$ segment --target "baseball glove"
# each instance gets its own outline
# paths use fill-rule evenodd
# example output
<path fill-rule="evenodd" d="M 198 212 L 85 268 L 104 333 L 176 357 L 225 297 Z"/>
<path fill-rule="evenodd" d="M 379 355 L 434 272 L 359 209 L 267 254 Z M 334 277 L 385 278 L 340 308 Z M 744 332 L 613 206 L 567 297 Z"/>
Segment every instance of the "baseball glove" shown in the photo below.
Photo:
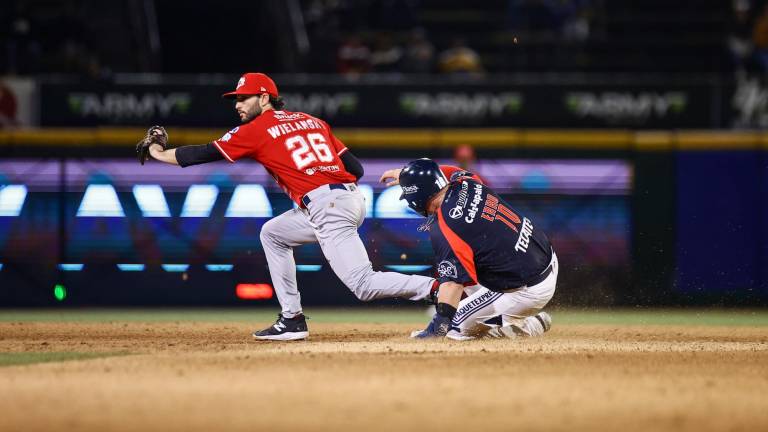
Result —
<path fill-rule="evenodd" d="M 136 147 L 137 155 L 139 162 L 143 165 L 146 160 L 150 158 L 149 147 L 153 144 L 158 144 L 162 146 L 165 151 L 168 147 L 168 135 L 165 129 L 161 126 L 153 126 L 148 129 L 147 133 L 143 139 L 139 141 Z"/>

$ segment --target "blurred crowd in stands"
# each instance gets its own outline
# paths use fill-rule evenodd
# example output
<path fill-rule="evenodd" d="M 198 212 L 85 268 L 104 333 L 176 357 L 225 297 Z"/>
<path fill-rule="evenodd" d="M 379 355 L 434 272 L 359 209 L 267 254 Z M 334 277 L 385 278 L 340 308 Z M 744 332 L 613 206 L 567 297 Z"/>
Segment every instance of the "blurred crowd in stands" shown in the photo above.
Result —
<path fill-rule="evenodd" d="M 109 67 L 103 64 L 99 55 L 90 45 L 98 36 L 87 31 L 89 27 L 84 24 L 90 19 L 84 9 L 78 6 L 79 1 L 67 0 L 59 2 L 55 7 L 41 7 L 33 2 L 17 1 L 4 2 L 0 17 L 0 40 L 2 40 L 2 56 L 0 60 L 0 75 L 28 75 L 40 73 L 55 73 L 79 75 L 91 78 L 97 78 L 110 75 Z"/>
<path fill-rule="evenodd" d="M 758 7 L 751 0 L 732 0 L 732 12 L 728 27 L 727 46 L 734 71 L 739 75 L 768 74 L 768 4 L 763 4 Z"/>
<path fill-rule="evenodd" d="M 466 44 L 466 40 L 456 37 L 450 45 L 436 55 L 434 46 L 422 28 L 414 28 L 410 33 L 404 45 L 398 44 L 390 33 L 378 33 L 370 47 L 365 43 L 360 35 L 355 34 L 344 38 L 336 53 L 337 65 L 336 72 L 346 75 L 362 74 L 371 72 L 378 73 L 416 73 L 423 74 L 432 72 L 478 74 L 483 72 L 482 62 L 478 53 Z"/>
<path fill-rule="evenodd" d="M 471 4 L 465 6 L 466 10 L 454 7 L 441 11 L 437 9 L 424 9 L 425 2 L 414 0 L 355 1 L 350 0 L 308 0 L 306 17 L 311 36 L 316 40 L 330 37 L 340 41 L 336 53 L 335 71 L 341 74 L 354 75 L 369 73 L 433 73 L 478 75 L 489 69 L 483 61 L 483 54 L 471 46 L 467 37 L 460 33 L 465 27 L 462 23 L 477 21 L 483 31 L 467 31 L 486 44 L 491 37 L 500 40 L 499 44 L 513 50 L 519 39 L 547 39 L 554 42 L 572 43 L 587 41 L 590 31 L 590 0 L 507 0 L 485 10 Z M 505 72 L 494 65 L 490 68 L 491 72 Z"/>
<path fill-rule="evenodd" d="M 528 71 L 603 72 L 657 70 L 661 72 L 692 72 L 760 74 L 768 73 L 768 0 L 701 0 L 693 3 L 650 0 L 639 2 L 614 2 L 606 0 L 486 0 L 480 3 L 457 0 L 270 0 L 272 8 L 261 8 L 264 3 L 230 6 L 205 0 L 193 7 L 208 11 L 196 21 L 188 15 L 178 19 L 178 8 L 158 0 L 143 2 L 158 10 L 160 56 L 165 58 L 188 45 L 198 46 L 203 60 L 182 54 L 169 61 L 144 62 L 140 36 L 146 27 L 136 23 L 138 15 L 125 13 L 135 3 L 128 0 L 101 2 L 94 0 L 6 0 L 0 10 L 0 75 L 71 74 L 95 79 L 108 77 L 114 72 L 213 72 L 234 73 L 255 68 L 273 72 L 337 73 L 350 76 L 374 73 L 399 74 L 458 74 L 477 77 L 483 74 Z M 295 37 L 296 28 L 285 24 L 296 17 L 272 18 L 270 14 L 289 14 L 288 2 L 299 6 L 302 28 L 308 40 L 306 51 L 285 49 L 283 41 Z M 220 50 L 221 43 L 248 44 L 253 48 L 234 61 L 231 50 Z M 236 8 L 251 8 L 235 21 L 227 21 Z M 264 20 L 276 22 L 270 29 L 264 26 Z M 258 59 L 249 54 L 266 49 Z M 217 33 L 215 38 L 209 36 L 203 27 Z M 263 10 L 259 21 L 250 15 Z M 666 7 L 670 14 L 657 14 Z"/>
<path fill-rule="evenodd" d="M 481 74 L 485 72 L 504 72 L 504 64 L 483 60 L 490 58 L 489 45 L 496 51 L 514 47 L 518 40 L 545 39 L 555 42 L 575 42 L 587 40 L 590 33 L 590 9 L 597 0 L 490 0 L 483 5 L 454 0 L 299 0 L 303 21 L 309 40 L 310 52 L 298 61 L 274 66 L 272 72 L 307 72 L 351 74 L 382 73 L 412 73 Z M 126 13 L 131 1 L 116 2 L 118 7 L 111 12 L 94 0 L 64 0 L 57 2 L 10 0 L 0 10 L 2 51 L 0 74 L 13 75 L 48 73 L 72 74 L 90 78 L 108 77 L 112 72 L 147 72 L 136 66 L 141 62 L 126 57 L 143 55 L 136 42 L 135 19 Z M 250 30 L 247 25 L 222 25 L 214 26 L 220 31 L 231 33 L 233 41 Z M 208 26 L 201 17 L 201 23 L 159 21 L 160 29 Z M 189 44 L 199 44 L 203 52 L 216 62 L 215 47 L 205 40 L 188 40 Z M 211 4 L 208 13 L 212 19 L 218 13 L 223 14 L 221 5 Z M 282 35 L 272 37 L 287 37 L 296 29 L 281 28 Z M 161 2 L 154 2 L 157 10 L 167 7 Z M 167 48 L 174 41 L 160 41 Z M 199 65 L 190 64 L 191 73 Z M 149 72 L 168 72 L 162 69 Z"/>
<path fill-rule="evenodd" d="M 763 79 L 768 79 L 768 2 L 753 0 L 731 0 L 732 7 L 728 22 L 726 42 L 730 63 L 731 70 L 740 78 L 749 77 L 759 77 Z"/>

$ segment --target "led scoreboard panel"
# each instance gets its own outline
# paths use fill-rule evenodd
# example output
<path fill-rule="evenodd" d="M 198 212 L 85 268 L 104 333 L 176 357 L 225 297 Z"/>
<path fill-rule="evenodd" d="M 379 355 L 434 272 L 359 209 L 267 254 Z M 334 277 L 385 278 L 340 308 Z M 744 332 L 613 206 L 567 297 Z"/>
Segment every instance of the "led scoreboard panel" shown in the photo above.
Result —
<path fill-rule="evenodd" d="M 234 164 L 222 162 L 183 168 L 152 162 L 139 167 L 134 160 L 92 159 L 7 159 L 0 162 L 0 279 L 13 268 L 46 271 L 84 272 L 109 269 L 119 272 L 157 271 L 162 272 L 238 272 L 245 279 L 269 280 L 259 239 L 260 227 L 270 218 L 295 207 L 259 164 L 241 161 Z M 514 207 L 530 216 L 551 237 L 562 263 L 629 268 L 629 197 L 631 193 L 632 167 L 621 160 L 509 160 L 481 161 L 473 168 Z M 360 231 L 375 268 L 414 272 L 431 272 L 431 247 L 427 233 L 416 230 L 424 219 L 410 211 L 400 199 L 400 187 L 384 187 L 377 179 L 384 170 L 405 165 L 407 159 L 363 160 L 366 173 L 359 185 L 365 195 L 368 215 Z M 327 264 L 316 244 L 297 248 L 295 256 L 300 271 L 321 271 Z"/>

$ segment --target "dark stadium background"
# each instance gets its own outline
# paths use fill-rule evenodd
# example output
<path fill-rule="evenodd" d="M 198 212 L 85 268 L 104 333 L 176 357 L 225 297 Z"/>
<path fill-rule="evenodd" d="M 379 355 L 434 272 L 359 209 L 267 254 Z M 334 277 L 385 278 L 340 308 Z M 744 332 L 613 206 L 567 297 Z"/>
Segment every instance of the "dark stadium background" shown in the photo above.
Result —
<path fill-rule="evenodd" d="M 403 270 L 429 273 L 429 246 L 415 229 L 419 221 L 375 209 L 385 190 L 375 183 L 383 167 L 421 156 L 470 164 L 516 207 L 528 211 L 550 233 L 562 263 L 555 305 L 765 305 L 768 298 L 768 135 L 768 15 L 763 1 L 492 0 L 479 3 L 449 0 L 196 2 L 154 1 L 4 1 L 0 17 L 0 306 L 101 305 L 250 305 L 276 302 L 238 298 L 236 285 L 270 283 L 257 233 L 267 216 L 226 217 L 238 185 L 261 185 L 273 215 L 291 207 L 257 165 L 219 163 L 198 171 L 137 165 L 133 146 L 150 124 L 168 125 L 172 144 L 199 144 L 218 137 L 237 124 L 231 105 L 219 98 L 247 70 L 272 74 L 291 109 L 307 111 L 326 119 L 354 153 L 365 161 L 374 210 L 361 231 L 375 267 L 408 266 Z M 316 246 L 298 249 L 299 281 L 306 304 L 353 304 L 357 302 L 328 269 Z M 218 194 L 209 216 L 182 217 L 191 185 L 215 186 Z M 140 205 L 134 185 L 159 185 L 168 205 L 168 214 L 148 215 Z M 97 192 L 107 193 L 86 201 L 89 185 Z M 82 212 L 84 203 L 97 205 L 94 213 Z"/>

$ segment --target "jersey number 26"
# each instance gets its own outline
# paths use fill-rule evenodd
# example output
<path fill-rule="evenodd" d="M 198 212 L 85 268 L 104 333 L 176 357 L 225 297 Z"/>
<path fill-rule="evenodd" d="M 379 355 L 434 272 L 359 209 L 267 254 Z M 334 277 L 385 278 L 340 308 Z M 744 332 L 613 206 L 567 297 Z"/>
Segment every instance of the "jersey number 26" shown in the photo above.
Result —
<path fill-rule="evenodd" d="M 299 135 L 288 138 L 285 142 L 286 147 L 291 152 L 291 156 L 298 170 L 300 170 L 318 160 L 322 162 L 330 162 L 335 158 L 326 142 L 325 137 L 319 133 L 309 133 L 305 136 Z"/>

